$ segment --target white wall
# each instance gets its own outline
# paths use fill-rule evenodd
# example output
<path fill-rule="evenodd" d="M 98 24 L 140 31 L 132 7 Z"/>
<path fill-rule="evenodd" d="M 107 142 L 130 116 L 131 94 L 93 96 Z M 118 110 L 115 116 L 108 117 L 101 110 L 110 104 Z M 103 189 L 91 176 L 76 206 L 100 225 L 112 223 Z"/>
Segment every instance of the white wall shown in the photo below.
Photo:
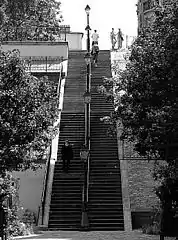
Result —
<path fill-rule="evenodd" d="M 21 206 L 25 209 L 29 209 L 35 213 L 37 217 L 38 211 L 38 207 L 40 206 L 42 190 L 43 190 L 43 182 L 45 171 L 45 164 L 42 164 L 42 168 L 37 170 L 37 171 L 28 170 L 24 172 L 19 172 L 15 171 L 11 174 L 16 178 L 19 178 L 19 186 L 20 184 L 19 191 L 19 198 Z"/>
<path fill-rule="evenodd" d="M 68 57 L 68 44 L 65 42 L 23 42 L 8 42 L 2 44 L 2 50 L 6 51 L 8 50 L 19 49 L 21 54 L 21 56 L 37 56 L 41 57 L 45 56 L 62 57 L 65 59 L 69 58 Z"/>
<path fill-rule="evenodd" d="M 69 50 L 82 50 L 82 43 L 83 33 L 72 32 L 70 33 L 66 33 L 66 41 L 67 41 L 69 46 Z M 65 40 L 65 34 L 63 33 L 61 33 L 61 36 L 62 40 Z"/>
<path fill-rule="evenodd" d="M 36 171 L 28 170 L 23 172 L 19 172 L 15 171 L 11 174 L 16 178 L 19 178 L 19 198 L 21 206 L 25 209 L 29 209 L 34 212 L 37 216 L 39 207 L 41 202 L 41 197 L 43 189 L 43 184 L 45 172 L 45 164 L 42 164 L 42 168 Z M 55 43 L 47 42 L 8 42 L 3 44 L 2 45 L 2 50 L 7 51 L 7 50 L 20 49 L 20 55 L 26 57 L 30 56 L 41 57 L 46 56 L 59 57 L 63 57 L 64 59 L 68 59 L 68 42 L 53 42 Z M 80 48 L 80 42 L 81 34 L 77 35 L 73 35 L 69 36 L 69 41 L 74 41 L 74 43 L 71 42 L 73 48 Z M 64 64 L 64 71 L 67 72 L 67 61 L 64 61 L 63 66 Z"/>

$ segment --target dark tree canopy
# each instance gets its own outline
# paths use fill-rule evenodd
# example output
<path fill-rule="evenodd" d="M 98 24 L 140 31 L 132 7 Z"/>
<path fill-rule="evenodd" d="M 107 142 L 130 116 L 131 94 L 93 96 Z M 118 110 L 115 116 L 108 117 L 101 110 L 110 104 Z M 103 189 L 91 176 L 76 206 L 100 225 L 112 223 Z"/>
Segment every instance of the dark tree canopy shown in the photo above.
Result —
<path fill-rule="evenodd" d="M 9 52 L 1 52 L 0 57 L 0 165 L 5 169 L 11 170 L 18 169 L 23 169 L 33 167 L 37 159 L 42 158 L 44 151 L 51 143 L 52 138 L 56 135 L 56 130 L 53 126 L 54 122 L 57 118 L 58 114 L 58 98 L 56 88 L 48 79 L 44 77 L 40 79 L 32 76 L 25 71 L 25 65 L 19 56 L 19 52 L 15 51 Z"/>
<path fill-rule="evenodd" d="M 131 51 L 130 59 L 124 71 L 120 73 L 119 80 L 116 84 L 117 94 L 117 116 L 122 118 L 124 129 L 123 137 L 128 137 L 137 142 L 135 149 L 142 155 L 147 155 L 151 157 L 155 156 L 162 159 L 171 160 L 177 158 L 178 154 L 178 69 L 178 53 L 177 49 L 178 43 L 178 29 L 176 24 L 177 20 L 178 6 L 178 2 L 174 0 L 170 0 L 168 5 L 166 5 L 164 9 L 156 12 L 156 20 L 150 27 L 143 30 L 139 35 L 132 46 Z M 121 89 L 125 92 L 122 96 L 119 93 Z"/>
<path fill-rule="evenodd" d="M 1 40 L 22 40 L 26 39 L 31 40 L 39 39 L 46 40 L 54 40 L 54 36 L 59 35 L 59 25 L 62 19 L 60 11 L 60 2 L 55 0 L 30 0 L 32 1 L 26 0 L 2 0 L 0 4 L 0 16 L 1 36 Z"/>

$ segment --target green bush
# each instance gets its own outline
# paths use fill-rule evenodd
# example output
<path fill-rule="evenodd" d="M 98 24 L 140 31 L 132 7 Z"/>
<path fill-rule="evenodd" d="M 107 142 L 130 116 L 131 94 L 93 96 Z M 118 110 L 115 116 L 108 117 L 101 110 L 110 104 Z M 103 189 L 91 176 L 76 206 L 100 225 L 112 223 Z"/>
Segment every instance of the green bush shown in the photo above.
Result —
<path fill-rule="evenodd" d="M 22 222 L 26 224 L 26 225 L 30 225 L 31 226 L 36 223 L 36 218 L 34 212 L 28 209 L 26 209 L 22 217 Z"/>
<path fill-rule="evenodd" d="M 29 226 L 17 219 L 11 223 L 8 227 L 8 233 L 10 237 L 21 236 L 29 235 L 33 233 L 33 229 L 32 226 L 29 225 Z"/>
<path fill-rule="evenodd" d="M 142 232 L 145 234 L 155 235 L 159 235 L 160 233 L 160 219 L 161 215 L 160 214 L 161 210 L 160 206 L 160 202 L 156 202 L 158 203 L 156 205 L 152 207 L 152 210 L 153 214 L 151 218 L 151 222 L 150 224 L 146 224 L 142 226 Z"/>
<path fill-rule="evenodd" d="M 23 212 L 22 217 L 19 217 L 18 213 L 20 210 L 20 205 L 18 193 L 18 188 L 17 179 L 13 178 L 11 174 L 8 174 L 4 173 L 4 174 L 0 176 L 0 187 L 1 191 L 0 192 L 3 197 L 2 202 L 3 206 L 4 206 L 8 209 L 7 220 L 7 226 L 6 231 L 8 234 L 9 238 L 16 236 L 21 236 L 28 235 L 33 233 L 33 225 L 35 222 L 35 214 L 29 210 L 27 209 Z"/>
<path fill-rule="evenodd" d="M 147 224 L 142 226 L 142 232 L 145 234 L 155 235 L 159 235 L 160 233 L 160 224 L 157 222 L 156 222 L 152 224 Z"/>

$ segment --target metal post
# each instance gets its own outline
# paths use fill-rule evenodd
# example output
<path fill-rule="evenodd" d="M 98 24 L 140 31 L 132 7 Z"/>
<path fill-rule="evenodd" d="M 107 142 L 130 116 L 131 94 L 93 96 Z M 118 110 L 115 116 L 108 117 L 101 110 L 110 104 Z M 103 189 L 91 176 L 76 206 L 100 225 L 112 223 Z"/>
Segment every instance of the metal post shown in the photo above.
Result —
<path fill-rule="evenodd" d="M 87 103 L 86 109 L 87 115 L 87 130 L 86 143 L 88 148 L 89 148 L 89 144 L 90 132 L 90 103 Z M 87 70 L 86 87 L 86 92 L 90 92 L 91 78 L 91 63 L 87 64 Z M 90 54 L 90 35 L 89 18 L 89 13 L 87 13 L 87 53 Z"/>
<path fill-rule="evenodd" d="M 86 136 L 85 143 L 88 148 L 89 148 L 89 144 L 90 132 L 90 103 L 86 103 Z M 86 92 L 90 92 L 90 64 L 88 64 L 87 66 L 87 70 L 86 85 Z"/>
<path fill-rule="evenodd" d="M 89 168 L 88 170 L 89 164 L 89 153 L 84 163 L 84 174 L 83 197 L 82 212 L 82 216 L 81 227 L 87 231 L 89 226 L 87 209 L 88 205 L 88 174 Z M 85 145 L 87 148 L 89 152 L 90 150 L 90 101 L 86 101 L 88 102 L 85 102 Z M 89 17 L 89 12 L 90 8 L 87 4 L 87 7 L 85 8 L 87 15 L 87 28 L 86 26 L 87 34 L 87 44 L 86 48 L 87 50 L 87 54 L 90 55 L 90 36 Z M 91 77 L 91 62 L 87 63 L 86 85 L 86 93 L 90 93 Z"/>
<path fill-rule="evenodd" d="M 90 50 L 90 33 L 88 28 L 87 33 L 87 51 L 89 54 Z M 87 26 L 89 26 L 89 14 L 87 14 Z"/>

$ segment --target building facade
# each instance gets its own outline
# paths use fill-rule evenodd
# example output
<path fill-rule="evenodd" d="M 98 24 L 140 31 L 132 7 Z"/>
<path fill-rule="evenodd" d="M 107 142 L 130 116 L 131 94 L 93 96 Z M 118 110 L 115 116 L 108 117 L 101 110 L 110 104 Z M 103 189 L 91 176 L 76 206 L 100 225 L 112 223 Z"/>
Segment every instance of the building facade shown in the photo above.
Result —
<path fill-rule="evenodd" d="M 159 7 L 161 7 L 162 8 L 164 4 L 164 0 L 138 0 L 137 7 L 138 25 L 138 33 L 145 27 L 149 25 L 154 19 L 155 15 L 155 9 Z"/>

